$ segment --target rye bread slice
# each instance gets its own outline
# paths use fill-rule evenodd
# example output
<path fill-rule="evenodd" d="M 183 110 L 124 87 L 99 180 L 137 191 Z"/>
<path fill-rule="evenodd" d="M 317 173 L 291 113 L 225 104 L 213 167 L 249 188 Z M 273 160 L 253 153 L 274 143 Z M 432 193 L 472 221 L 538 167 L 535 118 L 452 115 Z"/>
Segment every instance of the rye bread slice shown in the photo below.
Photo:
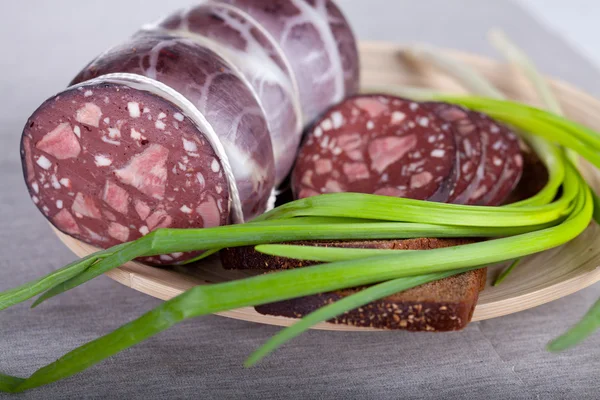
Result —
<path fill-rule="evenodd" d="M 486 269 L 484 268 L 422 285 L 368 304 L 361 308 L 350 311 L 331 320 L 330 322 L 357 326 L 390 329 L 404 329 L 414 331 L 447 331 L 463 329 L 470 321 L 480 292 L 485 285 Z M 267 255 L 256 252 L 252 246 L 225 249 L 221 251 L 221 260 L 224 267 L 230 269 L 248 269 L 270 271 L 302 267 L 318 264 L 317 262 L 305 261 Z M 388 240 L 320 241 L 301 241 L 294 244 L 330 247 L 355 248 L 373 248 L 397 250 L 425 250 L 472 243 L 469 239 L 451 239 L 419 238 L 417 239 Z M 299 318 L 325 305 L 357 292 L 363 288 L 352 288 L 261 305 L 254 308 L 261 314 Z"/>
<path fill-rule="evenodd" d="M 369 327 L 385 329 L 403 329 L 411 331 L 450 331 L 463 329 L 471 320 L 478 298 L 480 291 L 485 284 L 486 268 L 483 268 L 425 284 L 384 298 L 348 312 L 329 321 L 333 323 L 351 325 L 359 327 Z M 255 307 L 256 311 L 262 314 L 299 318 L 308 314 L 323 306 L 360 291 L 362 287 L 343 290 L 272 303 Z"/>

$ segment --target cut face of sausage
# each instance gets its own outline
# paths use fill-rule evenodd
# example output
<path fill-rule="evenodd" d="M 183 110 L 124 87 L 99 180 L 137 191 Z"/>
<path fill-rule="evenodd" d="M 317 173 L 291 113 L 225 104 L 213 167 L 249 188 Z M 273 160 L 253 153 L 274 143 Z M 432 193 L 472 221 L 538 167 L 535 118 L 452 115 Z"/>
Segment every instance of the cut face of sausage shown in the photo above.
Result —
<path fill-rule="evenodd" d="M 292 70 L 278 44 L 254 19 L 235 7 L 222 3 L 208 2 L 192 8 L 174 13 L 154 26 L 147 27 L 146 31 L 163 32 L 188 38 L 205 47 L 209 48 L 238 68 L 253 88 L 265 112 L 273 145 L 276 170 L 276 184 L 279 185 L 291 170 L 301 138 L 303 124 L 297 84 Z"/>
<path fill-rule="evenodd" d="M 343 192 L 356 192 L 377 194 L 425 200 L 436 194 L 453 169 L 456 155 L 453 132 L 426 107 L 412 101 L 389 96 L 370 95 L 352 97 L 332 108 L 313 126 L 302 148 L 292 176 L 292 184 L 296 198 L 302 198 L 322 193 Z"/>
<path fill-rule="evenodd" d="M 158 228 L 199 228 L 223 225 L 229 222 L 229 187 L 219 159 L 196 125 L 179 109 L 164 99 L 152 93 L 122 85 L 105 83 L 88 85 L 69 89 L 43 103 L 28 120 L 22 136 L 22 156 L 27 185 L 33 201 L 56 228 L 85 242 L 103 248 L 134 240 Z M 159 264 L 168 264 L 187 259 L 197 254 L 180 253 L 147 258 L 143 260 Z"/>
<path fill-rule="evenodd" d="M 468 199 L 468 204 L 487 205 L 491 206 L 502 204 L 518 183 L 522 174 L 523 161 L 517 136 L 506 126 L 481 113 L 470 111 L 470 117 L 477 125 L 482 135 L 483 151 L 485 163 L 484 170 L 484 177 Z"/>
<path fill-rule="evenodd" d="M 342 13 L 331 0 L 218 0 L 221 2 L 230 4 L 247 13 L 268 31 L 281 48 L 293 69 L 299 88 L 302 107 L 306 121 L 311 122 L 321 113 L 330 106 L 357 92 L 359 79 L 359 67 L 357 46 L 353 33 Z"/>
<path fill-rule="evenodd" d="M 141 75 L 161 82 L 174 89 L 189 100 L 207 120 L 222 144 L 234 175 L 245 219 L 248 220 L 264 212 L 274 186 L 275 169 L 271 139 L 263 111 L 252 89 L 242 77 L 224 60 L 211 50 L 203 47 L 189 39 L 149 34 L 135 37 L 103 54 L 91 63 L 73 80 L 72 84 L 78 83 L 110 73 L 129 73 Z"/>
<path fill-rule="evenodd" d="M 454 133 L 457 152 L 457 156 L 453 173 L 450 174 L 451 178 L 449 184 L 450 191 L 446 200 L 442 200 L 452 203 L 461 204 L 466 204 L 470 196 L 476 189 L 483 178 L 484 174 L 485 158 L 483 157 L 482 138 L 482 134 L 477 124 L 470 119 L 470 111 L 460 106 L 439 102 L 428 102 L 423 104 L 428 107 L 440 118 L 449 124 Z"/>

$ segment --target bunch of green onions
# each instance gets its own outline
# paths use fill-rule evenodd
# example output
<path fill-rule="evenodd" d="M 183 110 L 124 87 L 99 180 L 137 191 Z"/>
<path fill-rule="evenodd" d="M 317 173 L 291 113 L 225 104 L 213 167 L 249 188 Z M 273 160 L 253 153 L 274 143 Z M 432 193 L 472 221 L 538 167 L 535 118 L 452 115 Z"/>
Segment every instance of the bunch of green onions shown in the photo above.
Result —
<path fill-rule="evenodd" d="M 25 379 L 0 374 L 0 392 L 19 392 L 69 377 L 184 320 L 213 313 L 363 285 L 373 286 L 321 308 L 283 330 L 250 356 L 245 365 L 253 365 L 282 344 L 316 324 L 373 301 L 410 288 L 494 263 L 512 260 L 562 245 L 574 239 L 586 229 L 594 216 L 596 197 L 567 154 L 565 148 L 576 152 L 600 169 L 600 133 L 552 113 L 514 102 L 484 97 L 435 95 L 434 99 L 460 104 L 485 113 L 518 129 L 546 166 L 549 177 L 545 187 L 533 197 L 503 207 L 467 206 L 355 193 L 327 194 L 287 203 L 246 224 L 203 229 L 159 229 L 138 240 L 103 250 L 76 261 L 42 278 L 0 294 L 0 311 L 40 294 L 34 305 L 84 283 L 135 258 L 171 253 L 205 250 L 204 256 L 227 247 L 254 245 L 258 251 L 266 254 L 323 262 L 315 266 L 283 271 L 211 285 L 194 287 L 111 333 L 79 347 Z M 275 244 L 286 241 L 329 239 L 399 239 L 420 237 L 484 237 L 490 240 L 452 247 L 422 251 L 326 248 Z M 574 345 L 593 332 L 599 324 L 600 301 L 575 327 L 549 345 L 549 350 L 558 351 Z"/>

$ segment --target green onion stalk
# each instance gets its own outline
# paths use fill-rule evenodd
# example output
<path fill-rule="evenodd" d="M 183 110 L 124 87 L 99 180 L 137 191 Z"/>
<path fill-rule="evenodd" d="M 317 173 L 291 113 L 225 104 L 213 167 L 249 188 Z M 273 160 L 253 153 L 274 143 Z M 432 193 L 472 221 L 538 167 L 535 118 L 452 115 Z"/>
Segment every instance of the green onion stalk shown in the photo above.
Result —
<path fill-rule="evenodd" d="M 584 231 L 593 218 L 594 202 L 590 188 L 556 143 L 572 149 L 599 168 L 600 164 L 598 133 L 564 118 L 517 103 L 480 97 L 440 96 L 439 98 L 483 111 L 526 132 L 530 143 L 550 172 L 548 182 L 538 194 L 521 202 L 499 207 L 465 206 L 355 193 L 326 194 L 287 203 L 246 224 L 202 229 L 159 229 L 138 240 L 100 251 L 70 264 L 37 280 L 0 294 L 0 310 L 39 295 L 35 305 L 82 284 L 133 259 L 172 252 L 213 251 L 220 248 L 253 245 L 263 253 L 323 262 L 315 266 L 283 271 L 221 283 L 194 287 L 112 332 L 72 351 L 26 378 L 21 378 L 0 374 L 0 392 L 19 392 L 51 383 L 71 376 L 184 320 L 241 307 L 253 306 L 351 287 L 373 285 L 368 288 L 322 308 L 282 331 L 251 356 L 246 365 L 252 365 L 279 346 L 317 323 L 395 292 L 494 263 L 512 260 L 559 246 L 571 241 Z M 416 237 L 484 237 L 488 240 L 459 246 L 422 251 L 343 249 L 282 245 L 276 243 L 309 239 L 395 239 Z M 567 348 L 581 341 L 598 326 L 597 310 L 592 310 L 591 314 L 550 348 L 554 350 Z"/>

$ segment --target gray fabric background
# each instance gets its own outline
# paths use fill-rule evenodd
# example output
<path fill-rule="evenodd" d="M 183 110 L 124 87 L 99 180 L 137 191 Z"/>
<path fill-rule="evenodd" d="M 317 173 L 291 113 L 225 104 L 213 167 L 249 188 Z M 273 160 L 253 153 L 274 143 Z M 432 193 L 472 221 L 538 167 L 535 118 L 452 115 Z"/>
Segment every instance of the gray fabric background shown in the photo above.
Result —
<path fill-rule="evenodd" d="M 240 366 L 247 355 L 279 329 L 212 316 L 186 322 L 71 379 L 14 398 L 30 399 L 89 398 L 345 398 L 578 399 L 599 397 L 600 334 L 574 350 L 557 356 L 544 352 L 544 345 L 578 319 L 600 293 L 598 285 L 565 298 L 529 311 L 470 325 L 464 332 L 451 334 L 365 333 L 308 332 L 281 349 L 253 370 Z M 75 258 L 57 239 L 28 197 L 21 176 L 18 146 L 21 129 L 29 114 L 46 98 L 62 88 L 92 56 L 125 38 L 136 27 L 190 1 L 126 0 L 81 1 L 73 0 L 31 0 L 4 4 L 0 36 L 2 43 L 0 67 L 0 291 L 43 275 Z M 360 38 L 405 42 L 420 41 L 494 56 L 492 49 L 485 43 L 485 32 L 492 26 L 502 27 L 524 47 L 545 72 L 558 76 L 600 97 L 600 77 L 597 70 L 513 3 L 504 1 L 458 0 L 389 1 L 339 0 Z M 0 368 L 2 372 L 25 376 L 79 345 L 107 333 L 160 303 L 156 300 L 102 277 L 51 301 L 34 311 L 24 304 L 0 313 Z"/>

